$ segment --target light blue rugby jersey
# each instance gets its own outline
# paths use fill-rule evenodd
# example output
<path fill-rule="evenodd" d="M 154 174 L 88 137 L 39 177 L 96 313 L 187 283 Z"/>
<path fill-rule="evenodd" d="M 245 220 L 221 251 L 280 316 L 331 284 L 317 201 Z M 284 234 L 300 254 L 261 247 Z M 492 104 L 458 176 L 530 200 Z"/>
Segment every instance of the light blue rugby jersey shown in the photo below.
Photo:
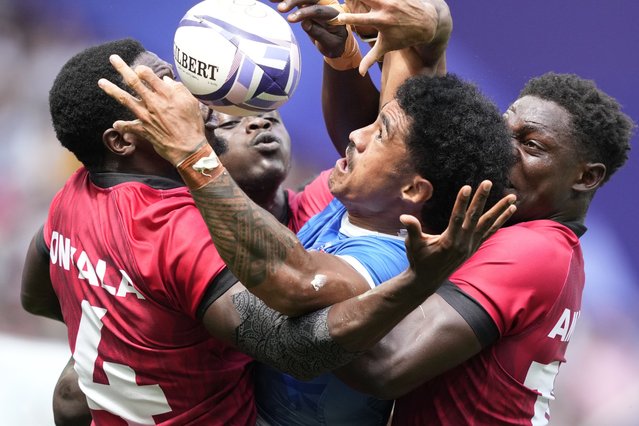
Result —
<path fill-rule="evenodd" d="M 392 406 L 392 401 L 382 401 L 351 389 L 332 374 L 325 374 L 309 381 L 299 381 L 288 375 L 279 372 L 265 365 L 258 364 L 255 371 L 256 391 L 255 395 L 259 416 L 272 426 L 315 425 L 345 426 L 350 425 L 386 425 Z M 320 250 L 343 258 L 364 276 L 372 287 L 380 284 L 397 275 L 408 267 L 403 236 L 394 236 L 382 234 L 356 227 L 348 221 L 345 207 L 337 200 L 333 200 L 322 212 L 310 219 L 297 234 L 304 247 L 310 250 Z"/>

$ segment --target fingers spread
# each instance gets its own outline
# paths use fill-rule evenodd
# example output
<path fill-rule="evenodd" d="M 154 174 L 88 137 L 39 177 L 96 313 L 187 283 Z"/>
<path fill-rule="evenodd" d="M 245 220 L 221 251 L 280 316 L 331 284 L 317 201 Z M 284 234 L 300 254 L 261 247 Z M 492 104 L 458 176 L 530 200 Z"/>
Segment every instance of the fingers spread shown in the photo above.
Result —
<path fill-rule="evenodd" d="M 319 6 L 316 5 L 312 6 L 308 6 L 300 9 L 293 13 L 288 16 L 288 22 L 299 22 L 308 19 L 312 19 L 321 22 L 326 22 L 331 21 L 331 25 L 334 21 L 333 20 L 338 16 L 339 12 L 336 8 L 329 6 Z"/>
<path fill-rule="evenodd" d="M 291 10 L 296 7 L 303 8 L 312 5 L 317 4 L 318 0 L 287 0 L 279 3 L 277 7 L 278 11 L 283 12 L 287 12 Z"/>
<path fill-rule="evenodd" d="M 141 80 L 137 73 L 132 69 L 117 55 L 111 55 L 109 59 L 111 63 L 116 70 L 123 78 L 124 82 L 142 98 L 144 99 L 148 93 L 149 89 Z"/>
<path fill-rule="evenodd" d="M 336 24 L 343 25 L 355 25 L 359 26 L 366 25 L 371 25 L 375 23 L 371 17 L 369 13 L 339 13 L 336 17 Z"/>
<path fill-rule="evenodd" d="M 125 140 L 128 140 L 129 135 L 134 134 L 146 138 L 147 133 L 142 123 L 139 119 L 128 121 L 118 120 L 113 124 L 113 128 L 119 132 L 124 135 Z"/>

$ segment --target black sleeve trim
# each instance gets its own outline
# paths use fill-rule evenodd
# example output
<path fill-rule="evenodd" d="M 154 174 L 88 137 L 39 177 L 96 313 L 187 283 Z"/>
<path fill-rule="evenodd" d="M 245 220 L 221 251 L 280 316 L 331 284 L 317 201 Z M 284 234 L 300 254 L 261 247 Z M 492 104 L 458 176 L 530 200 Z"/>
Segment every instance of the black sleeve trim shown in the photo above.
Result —
<path fill-rule="evenodd" d="M 557 221 L 561 224 L 567 227 L 579 238 L 580 238 L 584 235 L 587 230 L 586 226 L 578 222 L 573 221 L 565 222 Z"/>
<path fill-rule="evenodd" d="M 447 281 L 435 292 L 440 296 L 452 307 L 460 314 L 473 330 L 483 349 L 496 341 L 499 337 L 499 331 L 493 320 L 484 308 L 473 298 L 464 292 L 450 281 Z"/>
<path fill-rule="evenodd" d="M 204 315 L 209 306 L 213 303 L 229 289 L 239 281 L 226 266 L 225 268 L 218 273 L 208 286 L 197 310 L 196 315 L 198 319 L 201 319 Z"/>
<path fill-rule="evenodd" d="M 49 258 L 50 256 L 49 248 L 46 245 L 46 243 L 44 237 L 44 233 L 43 229 L 44 227 L 43 225 L 37 232 L 35 239 L 35 247 L 38 253 L 39 253 L 44 257 Z"/>

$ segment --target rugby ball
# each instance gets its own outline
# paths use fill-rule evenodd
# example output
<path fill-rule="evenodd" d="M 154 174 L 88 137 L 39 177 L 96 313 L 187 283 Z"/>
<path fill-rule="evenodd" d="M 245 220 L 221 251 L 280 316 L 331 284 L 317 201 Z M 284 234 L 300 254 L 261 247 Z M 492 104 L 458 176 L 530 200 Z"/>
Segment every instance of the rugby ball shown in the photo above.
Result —
<path fill-rule="evenodd" d="M 290 99 L 299 83 L 301 69 L 301 54 L 295 37 L 289 24 L 282 15 L 268 5 L 255 0 L 205 0 L 190 8 L 180 21 L 174 37 L 174 60 L 179 78 L 192 94 L 215 110 L 232 115 L 255 115 L 279 108 Z"/>

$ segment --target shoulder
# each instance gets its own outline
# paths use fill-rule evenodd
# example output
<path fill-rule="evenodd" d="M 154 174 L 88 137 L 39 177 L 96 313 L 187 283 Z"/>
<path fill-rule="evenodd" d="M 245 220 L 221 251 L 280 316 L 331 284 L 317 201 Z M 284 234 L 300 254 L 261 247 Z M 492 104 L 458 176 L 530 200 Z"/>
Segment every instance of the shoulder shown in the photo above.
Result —
<path fill-rule="evenodd" d="M 478 262 L 487 262 L 492 264 L 496 262 L 503 262 L 511 268 L 522 267 L 536 268 L 542 266 L 546 269 L 561 265 L 562 260 L 568 261 L 576 252 L 580 253 L 580 246 L 578 237 L 567 227 L 557 222 L 546 220 L 538 220 L 517 224 L 501 229 L 485 242 L 471 259 L 463 266 L 471 266 Z"/>
<path fill-rule="evenodd" d="M 527 324 L 544 315 L 563 292 L 567 282 L 580 283 L 583 279 L 583 260 L 578 239 L 570 229 L 559 223 L 547 220 L 542 220 L 514 225 L 501 229 L 485 242 L 475 254 L 451 276 L 450 280 L 484 307 L 491 315 L 502 333 Z"/>

